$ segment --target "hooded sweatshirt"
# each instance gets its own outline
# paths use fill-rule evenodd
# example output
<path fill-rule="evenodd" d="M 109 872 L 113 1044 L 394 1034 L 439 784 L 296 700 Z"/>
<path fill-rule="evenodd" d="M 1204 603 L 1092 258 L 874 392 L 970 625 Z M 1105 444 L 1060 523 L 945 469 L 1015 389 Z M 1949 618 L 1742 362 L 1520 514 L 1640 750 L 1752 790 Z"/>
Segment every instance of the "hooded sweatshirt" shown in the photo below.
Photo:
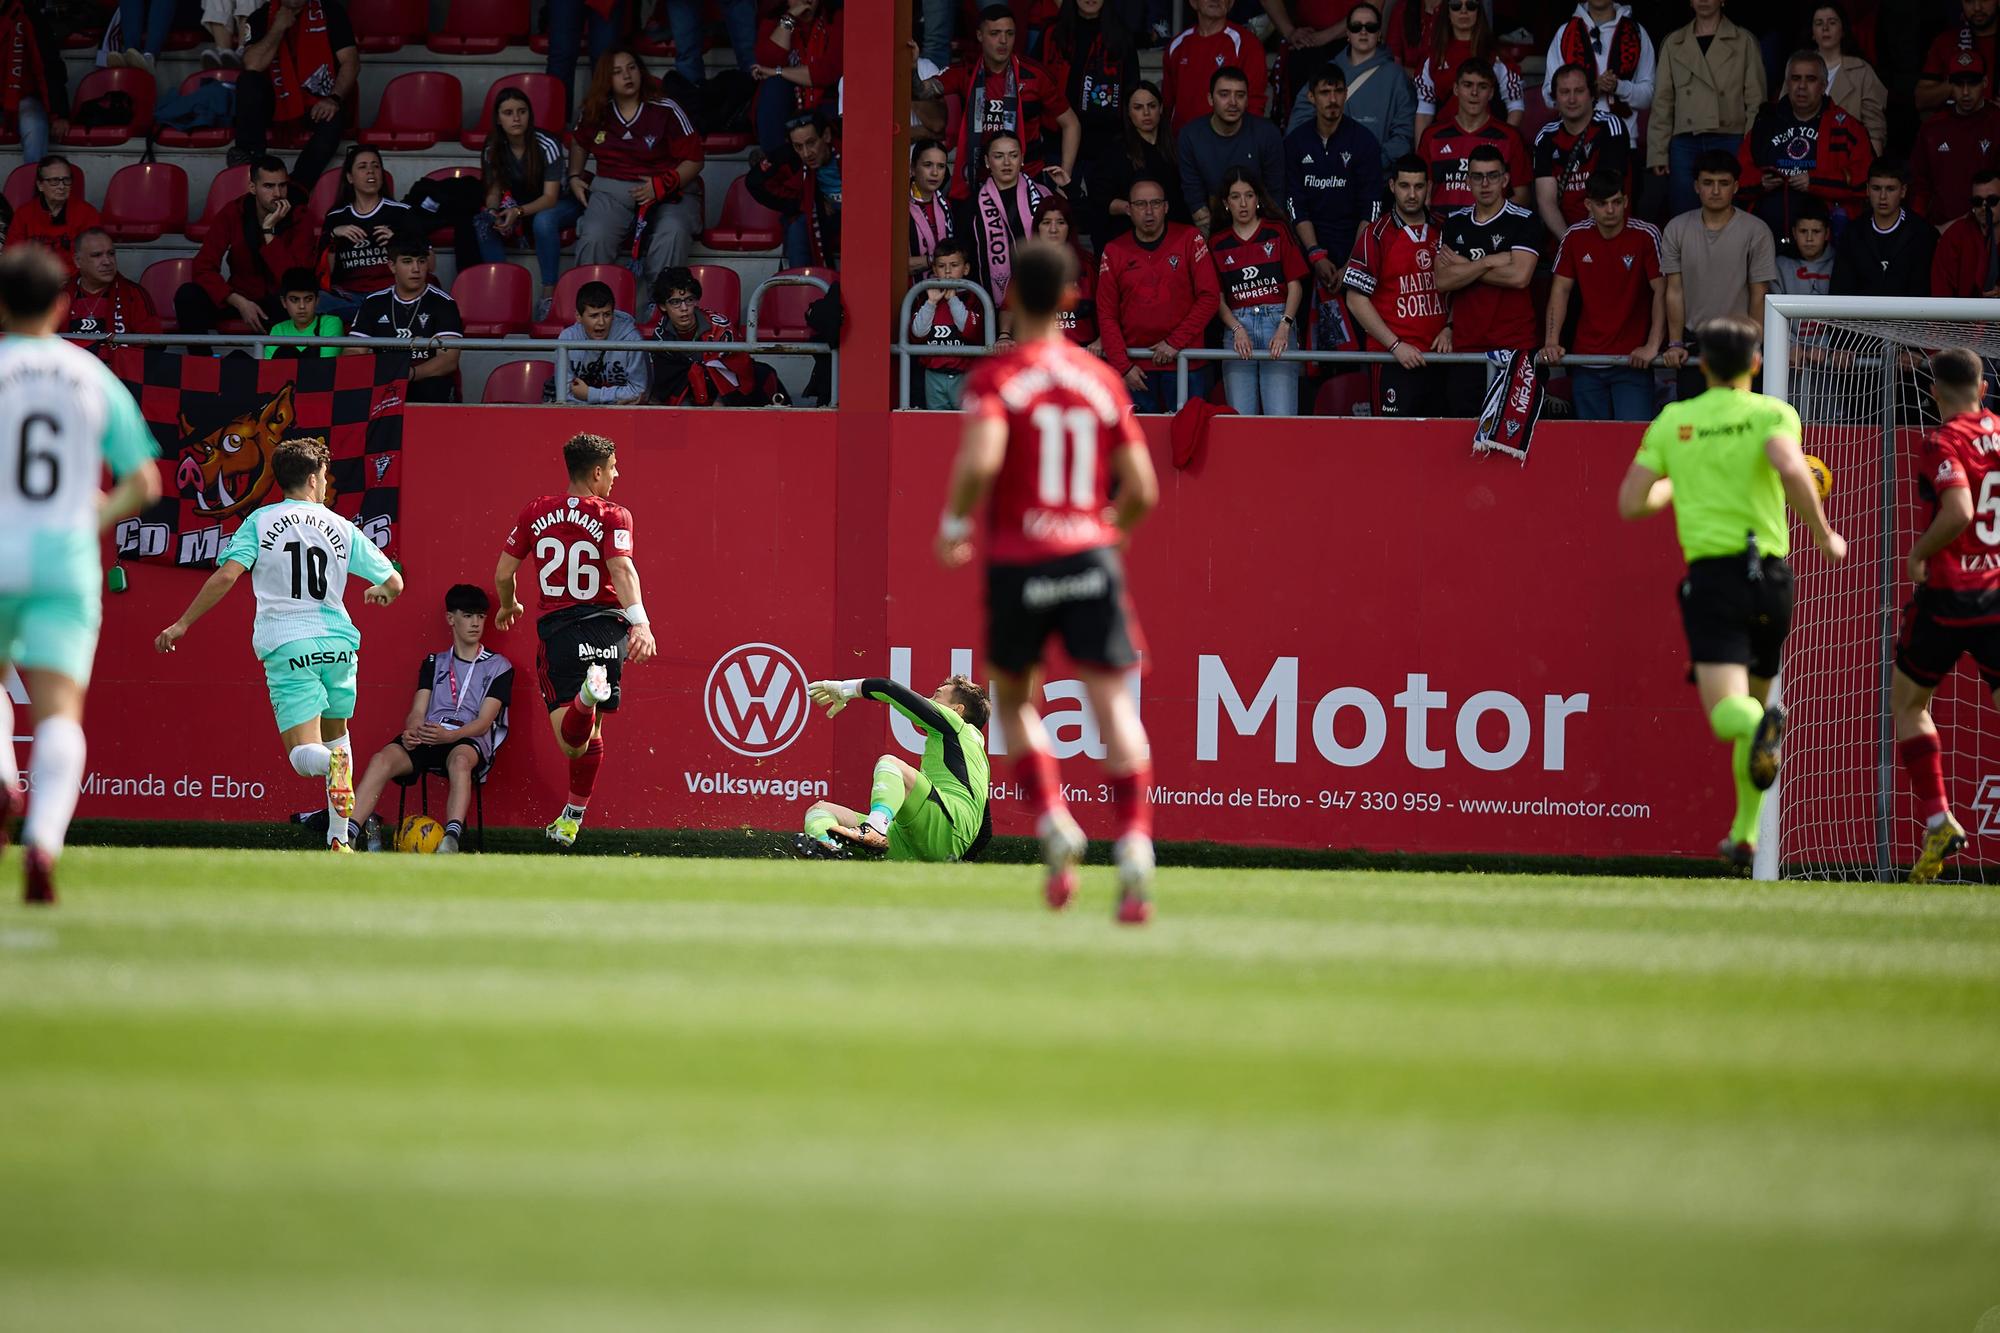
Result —
<path fill-rule="evenodd" d="M 596 404 L 627 404 L 644 402 L 647 396 L 650 378 L 647 353 L 643 350 L 625 351 L 599 350 L 570 353 L 569 363 L 572 376 L 588 385 L 587 401 Z M 608 337 L 610 341 L 639 341 L 644 339 L 633 317 L 622 311 L 616 311 Z M 591 342 L 580 322 L 563 329 L 558 341 L 589 347 Z"/>

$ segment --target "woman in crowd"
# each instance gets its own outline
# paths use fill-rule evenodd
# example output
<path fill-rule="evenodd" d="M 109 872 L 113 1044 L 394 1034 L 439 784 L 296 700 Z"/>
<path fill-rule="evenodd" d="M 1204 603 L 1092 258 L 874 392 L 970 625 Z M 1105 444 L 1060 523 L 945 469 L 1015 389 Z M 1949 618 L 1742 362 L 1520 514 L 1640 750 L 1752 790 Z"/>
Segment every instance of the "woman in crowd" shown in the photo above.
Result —
<path fill-rule="evenodd" d="M 1450 119 L 1456 112 L 1455 82 L 1458 65 L 1471 58 L 1490 63 L 1498 80 L 1494 113 L 1518 129 L 1527 108 L 1520 74 L 1498 58 L 1498 46 L 1481 0 L 1444 0 L 1446 21 L 1433 27 L 1430 53 L 1417 74 L 1415 84 L 1417 102 L 1413 133 L 1418 139 L 1433 121 Z"/>
<path fill-rule="evenodd" d="M 922 139 L 912 145 L 910 175 L 910 205 L 909 276 L 913 282 L 928 273 L 931 256 L 939 242 L 952 235 L 952 212 L 944 190 L 949 178 L 948 155 L 942 143 L 934 139 Z"/>
<path fill-rule="evenodd" d="M 567 189 L 565 152 L 557 138 L 535 126 L 531 101 L 523 91 L 511 87 L 496 97 L 492 122 L 481 160 L 486 206 L 474 219 L 482 261 L 504 262 L 509 240 L 529 238 L 535 249 L 542 287 L 536 318 L 545 318 L 559 274 L 563 233 L 581 217 L 584 208 Z"/>
<path fill-rule="evenodd" d="M 1065 0 L 1042 40 L 1040 61 L 1081 119 L 1086 154 L 1094 144 L 1119 133 L 1124 99 L 1139 81 L 1136 41 L 1117 14 L 1107 7 L 1106 0 Z"/>
<path fill-rule="evenodd" d="M 1825 62 L 1827 71 L 1825 96 L 1857 118 L 1867 131 L 1875 154 L 1882 154 L 1887 136 L 1886 107 L 1888 96 L 1884 82 L 1863 55 L 1849 27 L 1846 11 L 1839 3 L 1818 3 L 1811 12 L 1803 49 L 1815 49 Z"/>
<path fill-rule="evenodd" d="M 1012 318 L 1004 306 L 1011 275 L 1012 252 L 1020 240 L 1029 234 L 1046 193 L 1022 171 L 1022 147 L 1018 136 L 998 130 L 985 138 L 986 177 L 971 197 L 959 204 L 953 223 L 953 235 L 972 251 L 972 279 L 986 287 L 999 314 L 1000 336 L 1007 336 Z"/>
<path fill-rule="evenodd" d="M 1251 358 L 1267 352 L 1274 358 L 1292 347 L 1309 269 L 1282 213 L 1249 170 L 1237 165 L 1224 173 L 1218 198 L 1210 205 L 1214 215 L 1228 220 L 1209 237 L 1208 246 L 1222 292 L 1219 315 L 1237 359 L 1221 363 L 1228 404 L 1241 415 L 1297 415 L 1300 363 Z"/>
<path fill-rule="evenodd" d="M 1058 323 L 1070 341 L 1094 353 L 1100 350 L 1094 299 L 1098 266 L 1096 257 L 1081 244 L 1068 204 L 1059 197 L 1051 196 L 1043 201 L 1035 214 L 1033 232 L 1037 237 L 1071 249 L 1077 261 L 1079 297 L 1073 307 L 1059 312 Z"/>
<path fill-rule="evenodd" d="M 1135 84 L 1126 99 L 1121 132 L 1105 140 L 1078 185 L 1098 254 L 1110 240 L 1132 229 L 1127 199 L 1131 182 L 1141 175 L 1172 183 L 1180 179 L 1177 151 L 1172 132 L 1166 121 L 1160 89 L 1152 82 L 1143 80 Z M 1192 215 L 1176 189 L 1168 188 L 1170 221 L 1189 223 Z"/>
<path fill-rule="evenodd" d="M 364 299 L 394 284 L 388 246 L 411 213 L 409 207 L 387 196 L 387 175 L 379 149 L 359 144 L 350 147 L 345 157 L 341 187 L 322 224 L 320 239 L 326 288 L 319 310 L 349 323 Z"/>
<path fill-rule="evenodd" d="M 577 264 L 641 262 L 642 290 L 650 292 L 661 271 L 683 264 L 703 221 L 702 142 L 687 111 L 663 93 L 633 49 L 614 46 L 599 63 L 583 102 L 569 150 L 569 190 L 585 210 L 577 225 Z M 586 158 L 595 155 L 595 175 L 583 171 Z"/>

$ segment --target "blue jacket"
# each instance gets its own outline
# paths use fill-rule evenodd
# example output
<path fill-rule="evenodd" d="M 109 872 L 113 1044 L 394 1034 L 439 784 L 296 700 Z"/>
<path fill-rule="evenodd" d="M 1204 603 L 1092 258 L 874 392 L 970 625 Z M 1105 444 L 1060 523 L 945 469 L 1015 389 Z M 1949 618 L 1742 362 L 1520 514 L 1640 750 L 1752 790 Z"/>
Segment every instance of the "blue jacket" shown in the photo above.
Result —
<path fill-rule="evenodd" d="M 1294 224 L 1311 223 L 1318 247 L 1324 249 L 1337 268 L 1344 266 L 1358 229 L 1374 218 L 1384 187 L 1381 147 L 1374 135 L 1353 119 L 1344 117 L 1330 138 L 1322 139 L 1314 119 L 1287 134 L 1284 141 L 1287 201 Z"/>

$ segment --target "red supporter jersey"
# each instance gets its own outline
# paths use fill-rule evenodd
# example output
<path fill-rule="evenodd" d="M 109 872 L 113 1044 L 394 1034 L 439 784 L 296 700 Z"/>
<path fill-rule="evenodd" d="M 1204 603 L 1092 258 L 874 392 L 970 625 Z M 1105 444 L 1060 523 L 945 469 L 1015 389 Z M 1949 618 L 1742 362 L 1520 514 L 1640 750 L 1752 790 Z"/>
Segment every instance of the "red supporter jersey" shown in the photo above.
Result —
<path fill-rule="evenodd" d="M 1394 337 L 1428 350 L 1447 321 L 1447 307 L 1435 284 L 1435 262 L 1440 230 L 1431 222 L 1411 229 L 1391 212 L 1359 231 L 1343 277 L 1346 287 L 1369 297 L 1375 309 Z"/>
<path fill-rule="evenodd" d="M 1532 187 L 1533 168 L 1520 134 L 1503 121 L 1489 117 L 1487 123 L 1476 130 L 1464 130 L 1455 119 L 1440 120 L 1426 129 L 1417 152 L 1430 172 L 1432 184 L 1430 207 L 1439 218 L 1455 209 L 1472 206 L 1473 201 L 1467 177 L 1472 149 L 1487 143 L 1500 149 L 1509 172 L 1508 191 Z"/>
<path fill-rule="evenodd" d="M 1919 457 L 1918 485 L 1922 496 L 1935 507 L 1944 491 L 1961 487 L 1969 489 L 1973 503 L 1973 522 L 1949 545 L 1929 560 L 1926 585 L 1933 592 L 1927 610 L 1937 622 L 1951 624 L 2000 622 L 2000 458 L 2000 418 L 1982 408 L 1960 414 L 1924 435 Z"/>
<path fill-rule="evenodd" d="M 1217 270 L 1223 301 L 1232 311 L 1255 305 L 1273 304 L 1282 307 L 1286 300 L 1288 283 L 1305 278 L 1310 270 L 1286 226 L 1262 220 L 1249 238 L 1238 237 L 1233 225 L 1224 227 L 1209 238 L 1209 253 Z"/>
<path fill-rule="evenodd" d="M 585 145 L 595 154 L 595 174 L 609 180 L 639 182 L 663 174 L 684 162 L 702 163 L 705 157 L 700 135 L 682 107 L 670 99 L 644 101 L 630 121 L 623 118 L 614 104 L 608 106 L 602 126 L 579 128 Z"/>
<path fill-rule="evenodd" d="M 1626 355 L 1644 345 L 1651 330 L 1652 293 L 1650 283 L 1662 277 L 1657 231 L 1648 223 L 1629 219 L 1614 238 L 1606 239 L 1593 222 L 1578 223 L 1564 234 L 1553 272 L 1576 283 L 1571 306 L 1579 313 L 1571 351 L 1585 355 Z"/>
<path fill-rule="evenodd" d="M 1228 21 L 1214 34 L 1202 35 L 1195 26 L 1182 31 L 1169 43 L 1163 58 L 1161 89 L 1172 128 L 1176 133 L 1211 111 L 1209 83 L 1218 68 L 1233 67 L 1243 70 L 1248 84 L 1247 114 L 1257 117 L 1265 113 L 1268 83 L 1267 56 L 1261 43 L 1248 28 Z"/>
<path fill-rule="evenodd" d="M 1031 564 L 1114 545 L 1120 534 L 1106 519 L 1111 449 L 1146 447 L 1123 381 L 1101 360 L 1062 338 L 1039 339 L 980 361 L 965 387 L 964 408 L 971 416 L 1006 421 L 1008 436 L 1002 467 L 994 485 L 988 517 L 988 562 L 1006 565 Z"/>
<path fill-rule="evenodd" d="M 610 556 L 634 556 L 633 520 L 629 510 L 604 498 L 549 493 L 525 505 L 503 543 L 503 551 L 531 566 L 531 576 L 540 593 L 540 614 L 545 617 L 557 611 L 586 606 L 618 608 L 620 604 L 605 565 Z"/>

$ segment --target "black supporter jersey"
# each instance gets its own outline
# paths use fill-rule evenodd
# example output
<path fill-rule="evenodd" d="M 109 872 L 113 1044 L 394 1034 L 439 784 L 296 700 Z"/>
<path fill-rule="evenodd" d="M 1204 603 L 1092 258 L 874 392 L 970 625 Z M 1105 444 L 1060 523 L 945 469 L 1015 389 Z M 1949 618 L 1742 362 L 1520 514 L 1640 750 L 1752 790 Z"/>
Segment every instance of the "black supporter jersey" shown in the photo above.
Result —
<path fill-rule="evenodd" d="M 1548 122 L 1536 135 L 1532 151 L 1535 178 L 1551 177 L 1557 181 L 1559 206 L 1566 223 L 1574 224 L 1587 218 L 1586 189 L 1589 176 L 1599 169 L 1617 171 L 1626 181 L 1629 190 L 1632 152 L 1623 121 L 1599 108 L 1579 135 L 1571 135 L 1560 120 Z"/>
<path fill-rule="evenodd" d="M 1451 293 L 1451 322 L 1455 351 L 1522 350 L 1540 346 L 1531 288 L 1507 289 L 1482 281 Z M 1539 256 L 1547 233 L 1538 217 L 1517 205 L 1505 202 L 1496 213 L 1482 222 L 1475 220 L 1473 207 L 1459 210 L 1447 217 L 1442 230 L 1442 244 L 1465 258 L 1472 259 L 1519 249 Z"/>
<path fill-rule="evenodd" d="M 410 354 L 413 367 L 437 354 L 426 342 L 437 337 L 463 337 L 463 322 L 457 305 L 443 289 L 430 284 L 413 300 L 402 299 L 393 288 L 382 290 L 364 300 L 354 318 L 350 331 L 353 336 L 395 340 L 412 340 Z M 411 401 L 452 402 L 453 383 L 450 377 L 438 377 L 410 382 Z"/>
<path fill-rule="evenodd" d="M 393 278 L 387 247 L 392 237 L 377 236 L 378 230 L 386 228 L 392 232 L 406 224 L 412 212 L 408 205 L 384 198 L 368 214 L 357 214 L 351 204 L 329 210 L 322 227 L 322 246 L 327 254 L 327 282 L 330 287 L 355 292 L 374 292 L 392 284 Z M 367 239 L 359 243 L 334 235 L 342 227 L 357 227 L 367 234 Z"/>

